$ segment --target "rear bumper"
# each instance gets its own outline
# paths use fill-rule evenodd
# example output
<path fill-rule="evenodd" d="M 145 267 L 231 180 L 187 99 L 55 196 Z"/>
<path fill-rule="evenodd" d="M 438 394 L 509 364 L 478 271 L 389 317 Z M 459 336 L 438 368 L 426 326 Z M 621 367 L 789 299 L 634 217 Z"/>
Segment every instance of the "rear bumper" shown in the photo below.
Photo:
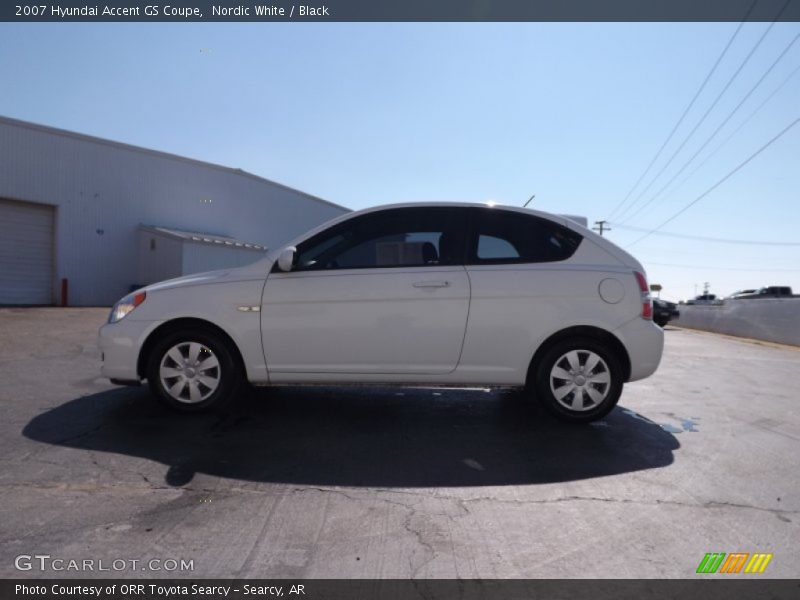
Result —
<path fill-rule="evenodd" d="M 112 380 L 113 383 L 124 382 L 128 385 L 137 383 L 141 379 L 137 371 L 137 365 L 141 347 L 149 334 L 161 322 L 147 321 L 137 321 L 124 319 L 119 322 L 102 326 L 99 331 L 98 343 L 101 356 L 101 375 Z"/>
<path fill-rule="evenodd" d="M 634 381 L 646 378 L 656 371 L 662 359 L 664 334 L 663 330 L 652 321 L 636 317 L 613 332 L 621 340 L 628 352 L 631 365 L 631 372 L 628 381 Z"/>

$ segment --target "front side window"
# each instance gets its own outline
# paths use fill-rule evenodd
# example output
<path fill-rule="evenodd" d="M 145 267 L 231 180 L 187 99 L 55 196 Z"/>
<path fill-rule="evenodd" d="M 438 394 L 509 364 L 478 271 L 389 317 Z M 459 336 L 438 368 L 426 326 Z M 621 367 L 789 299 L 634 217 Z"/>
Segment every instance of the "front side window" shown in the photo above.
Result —
<path fill-rule="evenodd" d="M 476 209 L 471 218 L 472 224 L 468 256 L 471 264 L 531 263 L 561 261 L 571 257 L 583 238 L 579 234 L 556 223 L 531 215 L 498 209 Z"/>
<path fill-rule="evenodd" d="M 433 207 L 421 208 L 392 209 L 360 216 L 335 226 L 300 244 L 298 248 L 296 271 L 373 268 L 414 267 L 460 264 L 463 245 L 462 229 L 459 225 L 460 213 L 453 209 Z"/>

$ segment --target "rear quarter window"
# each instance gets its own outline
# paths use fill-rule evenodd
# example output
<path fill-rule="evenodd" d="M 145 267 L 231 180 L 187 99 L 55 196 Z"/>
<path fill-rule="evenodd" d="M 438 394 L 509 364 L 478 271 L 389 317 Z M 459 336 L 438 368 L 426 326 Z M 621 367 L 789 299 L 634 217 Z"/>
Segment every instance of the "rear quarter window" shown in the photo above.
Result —
<path fill-rule="evenodd" d="M 475 264 L 539 263 L 566 260 L 574 254 L 583 239 L 581 235 L 557 223 L 531 215 L 509 211 L 487 209 L 475 209 L 472 215 L 469 240 L 468 263 Z"/>

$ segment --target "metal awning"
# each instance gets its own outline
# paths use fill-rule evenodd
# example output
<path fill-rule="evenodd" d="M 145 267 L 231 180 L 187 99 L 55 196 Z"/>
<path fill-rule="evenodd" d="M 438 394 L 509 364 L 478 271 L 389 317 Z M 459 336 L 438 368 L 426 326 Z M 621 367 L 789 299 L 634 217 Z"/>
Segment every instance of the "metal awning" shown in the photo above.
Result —
<path fill-rule="evenodd" d="M 266 247 L 259 244 L 241 241 L 224 235 L 187 231 L 157 226 L 145 225 L 141 225 L 140 230 L 159 234 L 174 239 L 191 242 L 198 243 L 247 249 L 262 251 L 267 251 Z"/>

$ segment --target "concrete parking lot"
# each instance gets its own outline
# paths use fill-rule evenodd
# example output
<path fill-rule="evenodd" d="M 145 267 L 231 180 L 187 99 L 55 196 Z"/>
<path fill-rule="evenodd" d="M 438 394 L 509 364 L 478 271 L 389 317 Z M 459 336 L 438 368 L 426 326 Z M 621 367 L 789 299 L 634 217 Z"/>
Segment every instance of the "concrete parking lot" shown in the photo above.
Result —
<path fill-rule="evenodd" d="M 194 571 L 162 573 L 127 567 L 113 574 L 126 577 L 441 578 L 693 577 L 705 552 L 768 552 L 774 555 L 762 577 L 800 577 L 800 350 L 668 327 L 663 365 L 653 378 L 626 386 L 619 407 L 603 422 L 578 427 L 559 424 L 517 393 L 498 391 L 294 388 L 250 392 L 229 415 L 175 416 L 152 403 L 145 388 L 118 388 L 99 378 L 95 335 L 107 309 L 0 309 L 0 577 L 109 576 L 108 572 L 16 570 L 15 556 L 42 554 L 65 560 L 191 560 Z"/>

